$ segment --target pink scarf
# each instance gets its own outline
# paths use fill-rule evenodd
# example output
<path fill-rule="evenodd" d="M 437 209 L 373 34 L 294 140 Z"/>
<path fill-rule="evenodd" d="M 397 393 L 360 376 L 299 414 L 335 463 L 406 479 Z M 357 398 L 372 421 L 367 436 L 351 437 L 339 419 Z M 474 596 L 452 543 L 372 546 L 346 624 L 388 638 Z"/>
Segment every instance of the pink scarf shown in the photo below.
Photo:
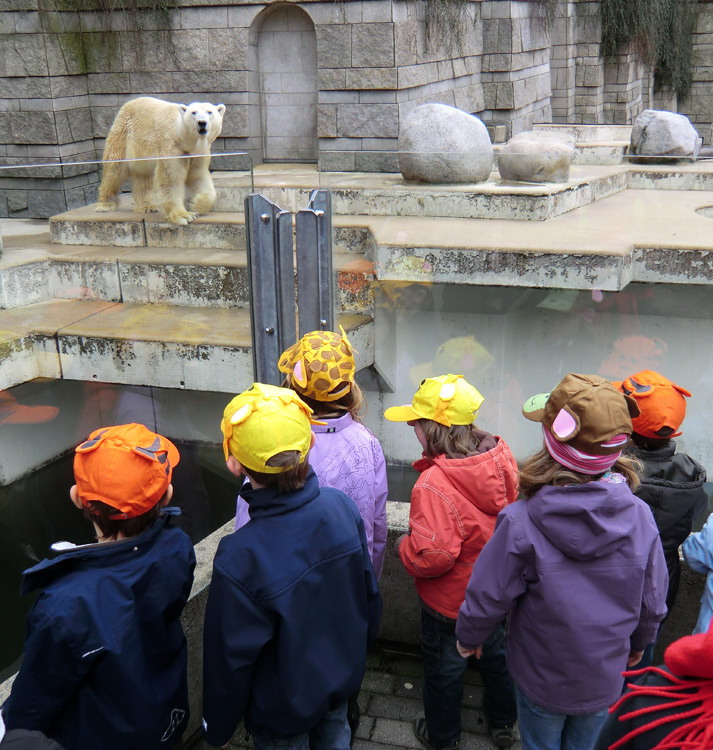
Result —
<path fill-rule="evenodd" d="M 622 454 L 622 450 L 615 453 L 604 455 L 594 455 L 580 451 L 568 444 L 557 441 L 548 429 L 543 424 L 542 428 L 545 446 L 552 457 L 559 463 L 577 472 L 592 475 L 596 475 L 604 473 L 618 461 Z M 623 434 L 613 437 L 607 444 L 611 446 L 621 445 L 623 450 L 629 435 Z"/>

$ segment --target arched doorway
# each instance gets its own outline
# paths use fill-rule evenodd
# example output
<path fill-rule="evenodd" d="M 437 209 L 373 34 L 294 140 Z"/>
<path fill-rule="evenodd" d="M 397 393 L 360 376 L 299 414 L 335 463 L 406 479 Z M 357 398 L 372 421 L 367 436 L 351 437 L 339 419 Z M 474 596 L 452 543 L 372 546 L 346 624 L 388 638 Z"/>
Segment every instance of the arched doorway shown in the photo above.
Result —
<path fill-rule="evenodd" d="M 258 33 L 258 68 L 261 109 L 261 124 L 264 161 L 294 162 L 317 161 L 318 151 L 317 124 L 317 48 L 314 25 L 307 13 L 297 6 L 280 6 L 267 15 Z"/>

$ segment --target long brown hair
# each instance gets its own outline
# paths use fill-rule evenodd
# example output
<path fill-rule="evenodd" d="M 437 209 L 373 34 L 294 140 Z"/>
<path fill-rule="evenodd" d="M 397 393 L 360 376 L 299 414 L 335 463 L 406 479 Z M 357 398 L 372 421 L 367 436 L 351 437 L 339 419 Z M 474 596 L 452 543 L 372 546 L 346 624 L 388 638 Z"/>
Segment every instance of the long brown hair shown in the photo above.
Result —
<path fill-rule="evenodd" d="M 333 401 L 320 401 L 305 396 L 293 388 L 298 394 L 301 400 L 305 402 L 313 411 L 315 417 L 332 418 L 341 416 L 348 411 L 356 422 L 362 423 L 359 413 L 361 409 L 365 404 L 362 392 L 357 383 L 352 381 L 350 391 L 338 399 Z M 286 378 L 283 385 L 291 388 L 290 379 Z"/>
<path fill-rule="evenodd" d="M 588 483 L 599 477 L 574 471 L 557 462 L 544 447 L 539 452 L 526 459 L 519 471 L 520 483 L 520 489 L 526 498 L 529 498 L 545 485 L 562 486 Z M 611 471 L 622 474 L 631 490 L 635 491 L 640 483 L 640 475 L 643 467 L 639 461 L 631 456 L 622 455 L 612 467 Z"/>
<path fill-rule="evenodd" d="M 477 453 L 480 442 L 475 425 L 453 425 L 449 427 L 429 419 L 422 418 L 417 421 L 421 428 L 427 444 L 425 451 L 426 456 L 432 459 L 441 454 L 450 459 L 466 457 Z"/>

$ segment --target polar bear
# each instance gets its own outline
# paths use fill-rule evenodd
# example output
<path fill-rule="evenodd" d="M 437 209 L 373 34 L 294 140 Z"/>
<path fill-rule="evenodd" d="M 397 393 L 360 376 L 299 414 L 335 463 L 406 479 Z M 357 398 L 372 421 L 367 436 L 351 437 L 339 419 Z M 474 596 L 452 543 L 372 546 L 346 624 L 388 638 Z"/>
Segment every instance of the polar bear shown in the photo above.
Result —
<path fill-rule="evenodd" d="M 117 197 L 121 186 L 128 176 L 131 180 L 135 211 L 142 213 L 159 211 L 167 222 L 184 226 L 200 215 L 211 210 L 216 200 L 216 193 L 209 171 L 211 145 L 221 132 L 225 105 L 196 102 L 188 105 L 173 103 L 150 97 L 140 97 L 129 101 L 120 108 L 107 137 L 103 159 L 104 164 L 96 211 L 105 212 L 116 210 L 118 203 Z M 153 159 L 147 157 L 190 156 L 195 158 L 167 159 Z M 128 162 L 113 161 L 123 159 L 140 159 Z"/>

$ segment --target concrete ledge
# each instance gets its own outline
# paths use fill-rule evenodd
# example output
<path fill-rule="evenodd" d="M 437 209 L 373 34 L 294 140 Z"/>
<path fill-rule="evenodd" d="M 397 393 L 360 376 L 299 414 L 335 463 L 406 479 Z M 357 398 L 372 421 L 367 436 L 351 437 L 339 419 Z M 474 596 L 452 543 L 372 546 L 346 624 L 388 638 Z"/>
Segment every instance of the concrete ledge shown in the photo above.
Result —
<path fill-rule="evenodd" d="M 203 308 L 64 300 L 56 300 L 0 312 L 0 388 L 7 388 L 38 377 L 59 378 L 186 389 L 234 392 L 237 383 L 249 384 L 252 380 L 252 349 L 249 311 L 224 308 Z M 363 315 L 342 315 L 339 320 L 348 332 L 357 352 L 357 369 L 369 367 L 374 361 L 373 318 Z"/>

